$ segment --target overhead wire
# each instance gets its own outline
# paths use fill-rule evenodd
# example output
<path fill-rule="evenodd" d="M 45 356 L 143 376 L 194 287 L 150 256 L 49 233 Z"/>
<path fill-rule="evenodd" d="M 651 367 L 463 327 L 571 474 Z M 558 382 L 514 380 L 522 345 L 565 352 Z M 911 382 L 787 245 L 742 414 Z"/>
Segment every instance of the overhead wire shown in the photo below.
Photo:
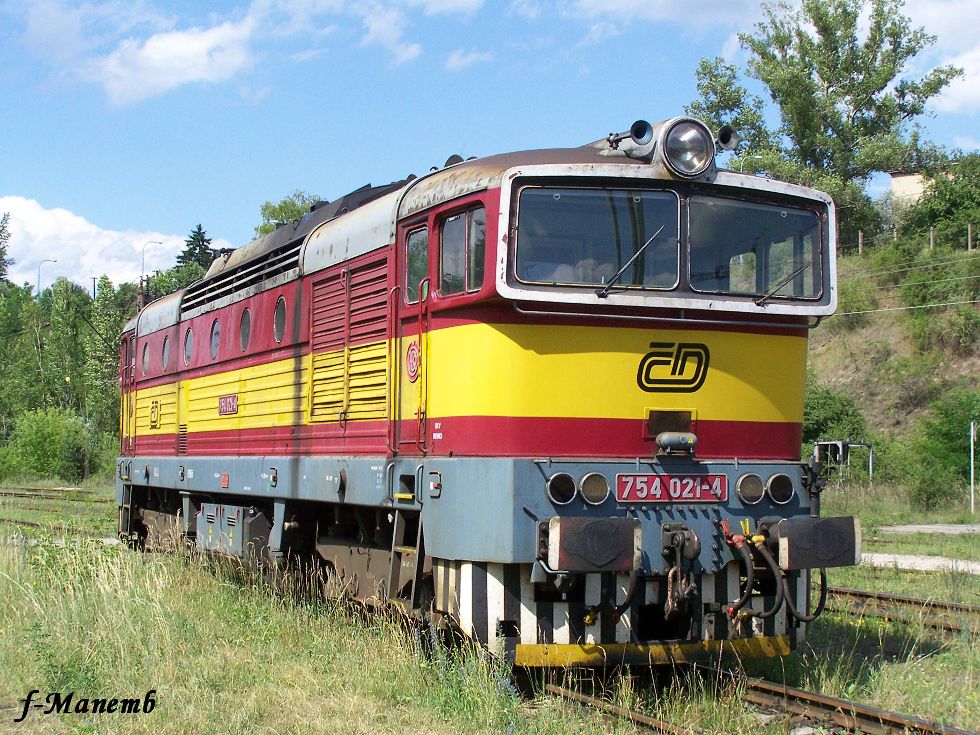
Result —
<path fill-rule="evenodd" d="M 865 314 L 893 311 L 898 311 L 931 308 L 936 308 L 946 306 L 970 304 L 975 304 L 980 303 L 980 299 L 975 300 L 959 301 L 900 307 L 884 307 L 876 309 L 844 312 L 838 312 L 830 316 L 839 316 Z"/>
<path fill-rule="evenodd" d="M 938 279 L 926 281 L 917 281 L 910 284 L 916 287 L 926 285 L 940 283 L 947 283 L 961 281 L 971 280 L 980 278 L 980 275 L 972 275 L 970 276 L 961 276 L 942 279 Z M 907 284 L 903 283 L 898 284 L 892 284 L 881 286 L 877 286 L 878 290 L 883 290 L 899 288 Z"/>
<path fill-rule="evenodd" d="M 930 268 L 957 263 L 961 263 L 974 260 L 980 258 L 980 254 L 958 258 L 926 264 L 874 271 L 867 271 L 861 275 L 870 276 L 883 275 L 914 270 Z"/>

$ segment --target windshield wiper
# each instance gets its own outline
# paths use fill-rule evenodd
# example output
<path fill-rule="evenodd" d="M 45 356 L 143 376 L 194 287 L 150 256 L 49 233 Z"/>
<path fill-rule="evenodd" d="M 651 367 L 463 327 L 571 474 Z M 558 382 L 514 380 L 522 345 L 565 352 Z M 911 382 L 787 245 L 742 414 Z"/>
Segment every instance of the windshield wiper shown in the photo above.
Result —
<path fill-rule="evenodd" d="M 612 276 L 607 284 L 602 288 L 596 290 L 596 294 L 599 298 L 603 298 L 607 297 L 609 292 L 612 287 L 621 276 L 657 237 L 662 232 L 666 225 L 665 223 L 655 232 L 617 272 Z"/>
<path fill-rule="evenodd" d="M 809 267 L 811 263 L 807 262 L 784 278 L 780 281 L 764 295 L 754 301 L 757 306 L 762 306 L 783 287 L 795 278 L 801 274 Z"/>

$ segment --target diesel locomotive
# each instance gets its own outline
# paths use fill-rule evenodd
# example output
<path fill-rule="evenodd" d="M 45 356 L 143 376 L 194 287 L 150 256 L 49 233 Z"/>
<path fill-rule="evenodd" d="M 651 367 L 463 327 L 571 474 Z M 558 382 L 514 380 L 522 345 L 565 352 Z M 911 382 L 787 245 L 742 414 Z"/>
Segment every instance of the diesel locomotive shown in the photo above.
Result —
<path fill-rule="evenodd" d="M 451 628 L 524 666 L 671 663 L 729 651 L 741 656 L 785 654 L 801 641 L 826 596 L 825 568 L 857 563 L 861 549 L 857 519 L 820 517 L 820 466 L 800 461 L 807 333 L 836 307 L 836 226 L 833 200 L 819 191 L 719 168 L 715 155 L 738 140 L 730 127 L 714 133 L 696 119 L 677 117 L 652 125 L 643 121 L 583 147 L 526 151 L 466 160 L 454 155 L 442 169 L 382 186 L 364 186 L 214 261 L 203 280 L 146 306 L 125 328 L 120 342 L 121 448 L 116 474 L 120 537 L 136 545 L 172 534 L 201 550 L 250 558 L 272 567 L 314 564 L 348 595 Z M 820 573 L 821 594 L 811 594 L 810 573 Z"/>

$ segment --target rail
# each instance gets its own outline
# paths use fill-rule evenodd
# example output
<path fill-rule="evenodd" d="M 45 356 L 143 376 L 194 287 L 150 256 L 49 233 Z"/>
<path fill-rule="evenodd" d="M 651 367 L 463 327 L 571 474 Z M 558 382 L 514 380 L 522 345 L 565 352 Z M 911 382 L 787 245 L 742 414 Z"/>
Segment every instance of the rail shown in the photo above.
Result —
<path fill-rule="evenodd" d="M 870 735 L 894 735 L 910 733 L 925 735 L 971 735 L 968 731 L 908 715 L 893 712 L 826 695 L 800 689 L 705 666 L 696 666 L 700 671 L 715 677 L 726 678 L 745 687 L 743 697 L 747 703 L 798 716 L 815 723 L 829 723 L 850 732 L 863 733 Z"/>
<path fill-rule="evenodd" d="M 972 735 L 967 731 L 941 723 L 865 705 L 848 700 L 779 684 L 729 671 L 696 664 L 695 669 L 703 675 L 717 681 L 723 679 L 742 689 L 742 698 L 746 704 L 773 711 L 817 725 L 828 725 L 848 732 L 869 735 Z M 545 692 L 595 709 L 606 715 L 618 718 L 666 735 L 702 735 L 702 731 L 667 722 L 635 710 L 615 705 L 603 699 L 552 684 L 545 684 Z"/>
<path fill-rule="evenodd" d="M 840 587 L 829 587 L 827 609 L 831 611 L 873 616 L 901 622 L 915 623 L 947 633 L 977 630 L 980 622 L 980 606 L 880 592 Z"/>

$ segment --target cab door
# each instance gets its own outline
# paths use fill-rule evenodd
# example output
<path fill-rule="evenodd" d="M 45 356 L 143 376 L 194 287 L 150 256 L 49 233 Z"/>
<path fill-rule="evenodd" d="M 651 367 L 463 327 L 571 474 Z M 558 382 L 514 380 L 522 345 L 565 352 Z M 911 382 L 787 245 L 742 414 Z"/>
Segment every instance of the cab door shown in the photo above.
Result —
<path fill-rule="evenodd" d="M 398 248 L 398 283 L 393 300 L 398 305 L 395 318 L 396 327 L 392 342 L 396 356 L 393 373 L 394 397 L 394 450 L 400 454 L 422 454 L 426 453 L 429 344 L 428 339 L 430 290 L 430 235 L 427 223 L 424 221 L 399 227 Z"/>
<path fill-rule="evenodd" d="M 132 332 L 123 336 L 120 353 L 120 450 L 123 455 L 132 456 L 135 451 L 135 378 L 136 356 L 136 335 Z"/>

